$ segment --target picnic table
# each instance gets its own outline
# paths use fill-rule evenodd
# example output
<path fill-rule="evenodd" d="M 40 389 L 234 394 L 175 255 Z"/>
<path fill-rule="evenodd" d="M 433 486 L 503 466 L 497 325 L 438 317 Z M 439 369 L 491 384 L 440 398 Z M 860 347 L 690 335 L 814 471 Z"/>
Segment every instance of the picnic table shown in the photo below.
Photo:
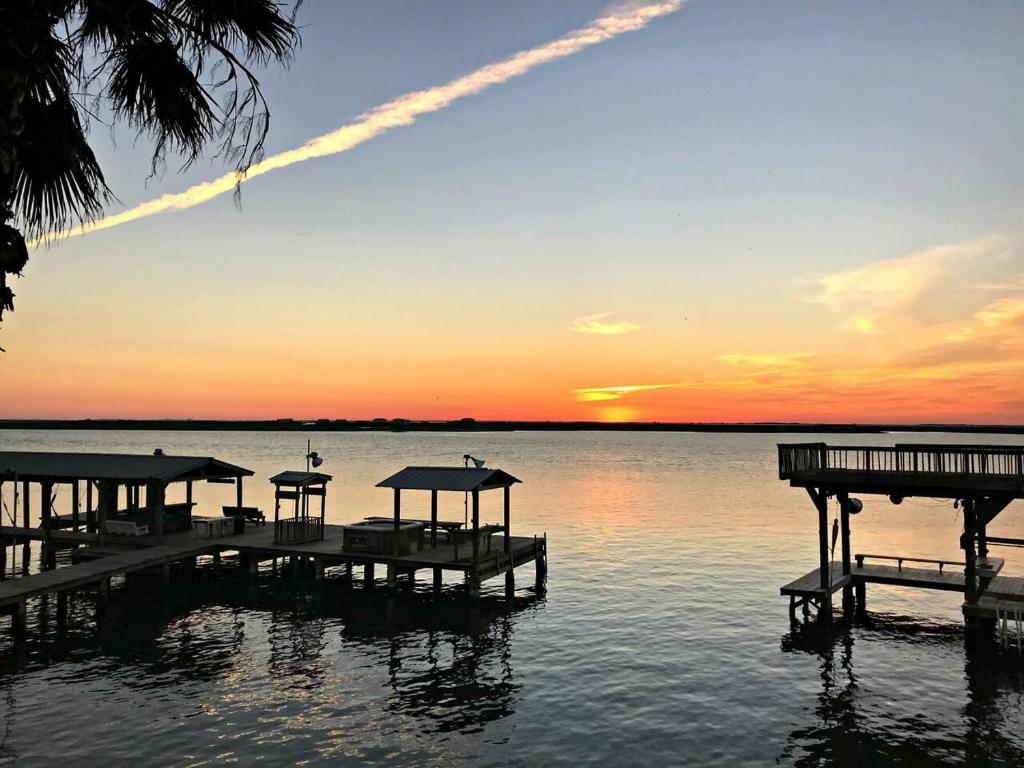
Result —
<path fill-rule="evenodd" d="M 230 528 L 233 532 L 234 522 L 233 518 L 227 517 L 212 518 L 210 517 L 192 517 L 192 532 L 193 538 L 204 538 L 208 539 L 217 538 L 222 538 L 225 534 L 226 529 Z"/>

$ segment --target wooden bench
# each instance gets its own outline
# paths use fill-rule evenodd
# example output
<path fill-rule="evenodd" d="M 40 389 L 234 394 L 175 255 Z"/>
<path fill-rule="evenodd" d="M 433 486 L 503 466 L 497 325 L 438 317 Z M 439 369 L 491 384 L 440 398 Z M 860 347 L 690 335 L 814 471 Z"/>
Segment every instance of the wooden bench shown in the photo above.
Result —
<path fill-rule="evenodd" d="M 266 521 L 264 513 L 259 509 L 255 507 L 222 506 L 222 513 L 224 517 L 242 517 L 247 521 L 259 525 L 266 525 Z"/>
<path fill-rule="evenodd" d="M 106 530 L 108 534 L 132 536 L 141 536 L 148 535 L 148 525 L 140 525 L 132 521 L 116 520 L 106 520 Z"/>
<path fill-rule="evenodd" d="M 485 542 L 486 548 L 483 554 L 489 554 L 491 551 L 491 539 L 494 533 L 505 532 L 505 526 L 496 524 L 486 524 L 479 526 L 476 532 L 477 536 Z M 454 557 L 456 561 L 459 559 L 458 552 L 459 552 L 460 542 L 467 542 L 472 545 L 474 531 L 470 528 L 453 531 L 450 535 L 455 546 Z"/>

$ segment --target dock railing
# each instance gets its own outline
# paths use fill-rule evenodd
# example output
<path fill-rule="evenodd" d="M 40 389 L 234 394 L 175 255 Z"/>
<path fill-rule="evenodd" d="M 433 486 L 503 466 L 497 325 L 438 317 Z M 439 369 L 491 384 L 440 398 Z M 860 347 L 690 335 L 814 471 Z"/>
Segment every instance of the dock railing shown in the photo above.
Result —
<path fill-rule="evenodd" d="M 833 472 L 952 475 L 1024 480 L 1024 446 L 975 446 L 928 444 L 899 444 L 889 447 L 829 446 L 824 443 L 778 444 L 780 479 L 787 479 L 794 475 Z"/>
<path fill-rule="evenodd" d="M 324 536 L 323 524 L 320 518 L 300 518 L 298 519 L 288 519 L 280 520 L 275 523 L 274 544 L 301 544 L 323 540 Z"/>

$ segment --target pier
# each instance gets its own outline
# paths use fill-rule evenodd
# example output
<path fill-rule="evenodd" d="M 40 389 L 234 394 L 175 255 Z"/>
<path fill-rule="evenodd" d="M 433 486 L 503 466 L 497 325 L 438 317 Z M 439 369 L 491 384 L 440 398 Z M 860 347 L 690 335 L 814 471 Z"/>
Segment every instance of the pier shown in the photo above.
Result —
<path fill-rule="evenodd" d="M 252 471 L 211 458 L 194 457 L 0 452 L 0 495 L 5 525 L 0 526 L 0 611 L 11 613 L 16 634 L 23 627 L 27 601 L 56 593 L 59 611 L 67 609 L 67 595 L 75 590 L 94 589 L 101 605 L 106 599 L 113 578 L 145 571 L 157 575 L 162 586 L 170 588 L 172 568 L 188 571 L 199 557 L 209 556 L 217 563 L 225 553 L 233 553 L 247 574 L 256 576 L 262 562 L 287 565 L 291 573 L 322 579 L 329 568 L 341 568 L 341 583 L 351 585 L 357 567 L 367 588 L 376 586 L 376 566 L 386 569 L 387 588 L 397 590 L 400 576 L 408 588 L 419 570 L 431 572 L 435 592 L 441 591 L 444 571 L 460 575 L 471 598 L 477 597 L 483 581 L 504 574 L 506 597 L 515 594 L 515 568 L 534 562 L 538 586 L 545 582 L 547 562 L 546 537 L 511 535 L 510 488 L 520 480 L 498 469 L 450 467 L 408 467 L 378 484 L 393 491 L 393 515 L 386 517 L 374 516 L 342 526 L 324 523 L 328 475 L 314 472 L 284 472 L 273 477 L 275 508 L 272 524 L 259 509 L 244 506 L 243 478 L 252 476 Z M 193 484 L 202 482 L 234 484 L 236 505 L 224 507 L 216 517 L 193 517 Z M 465 493 L 473 514 L 469 522 L 437 520 L 439 491 Z M 504 502 L 501 522 L 481 524 L 480 493 L 500 490 Z M 430 504 L 424 519 L 403 517 L 402 491 L 428 491 Z M 70 484 L 72 508 L 57 514 L 54 491 L 56 484 Z M 41 544 L 41 571 L 29 574 L 31 543 Z M 72 564 L 57 568 L 57 551 L 70 550 Z M 172 486 L 185 500 L 168 503 L 167 492 Z M 282 504 L 291 501 L 292 515 L 282 515 Z M 20 571 L 12 566 L 18 549 L 21 553 Z M 32 497 L 38 498 L 38 517 L 32 515 Z"/>
<path fill-rule="evenodd" d="M 831 622 L 833 595 L 841 592 L 843 612 L 866 611 L 866 584 L 882 584 L 921 589 L 961 592 L 964 596 L 963 612 L 968 629 L 991 628 L 999 618 L 1024 613 L 1024 576 L 1002 575 L 1004 560 L 989 554 L 993 546 L 1024 546 L 1024 539 L 988 536 L 988 526 L 1014 500 L 1024 498 L 1024 447 L 917 444 L 901 444 L 891 447 L 830 446 L 823 443 L 779 444 L 779 478 L 807 492 L 817 512 L 819 555 L 818 567 L 780 588 L 780 593 L 790 599 L 790 617 L 795 621 L 797 608 L 806 615 L 815 610 L 820 621 Z M 963 511 L 963 529 L 957 544 L 963 555 L 955 561 L 852 552 L 851 517 L 859 513 L 864 504 L 852 494 L 885 496 L 894 506 L 913 496 L 950 501 Z M 829 501 L 834 499 L 838 508 L 829 545 Z M 841 540 L 840 560 L 832 560 L 837 537 Z"/>

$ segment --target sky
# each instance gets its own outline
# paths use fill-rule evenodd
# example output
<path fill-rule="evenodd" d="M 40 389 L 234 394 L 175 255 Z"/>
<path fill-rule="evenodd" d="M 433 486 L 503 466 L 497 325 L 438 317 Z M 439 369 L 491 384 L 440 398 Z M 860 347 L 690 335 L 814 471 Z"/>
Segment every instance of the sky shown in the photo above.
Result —
<path fill-rule="evenodd" d="M 228 194 L 38 246 L 15 290 L 17 308 L 0 326 L 0 417 L 567 419 L 622 421 L 1024 422 L 1024 130 L 1023 4 L 924 1 L 835 3 L 699 0 L 610 6 L 602 2 L 310 2 L 300 9 L 303 44 L 291 66 L 261 72 L 273 116 L 266 152 L 320 155 L 255 176 L 243 186 L 240 208 Z M 118 200 L 110 216 L 216 179 L 231 170 L 213 158 L 148 179 L 150 146 L 127 129 L 95 126 L 90 138 Z M 316 152 L 300 149 L 324 134 Z"/>

